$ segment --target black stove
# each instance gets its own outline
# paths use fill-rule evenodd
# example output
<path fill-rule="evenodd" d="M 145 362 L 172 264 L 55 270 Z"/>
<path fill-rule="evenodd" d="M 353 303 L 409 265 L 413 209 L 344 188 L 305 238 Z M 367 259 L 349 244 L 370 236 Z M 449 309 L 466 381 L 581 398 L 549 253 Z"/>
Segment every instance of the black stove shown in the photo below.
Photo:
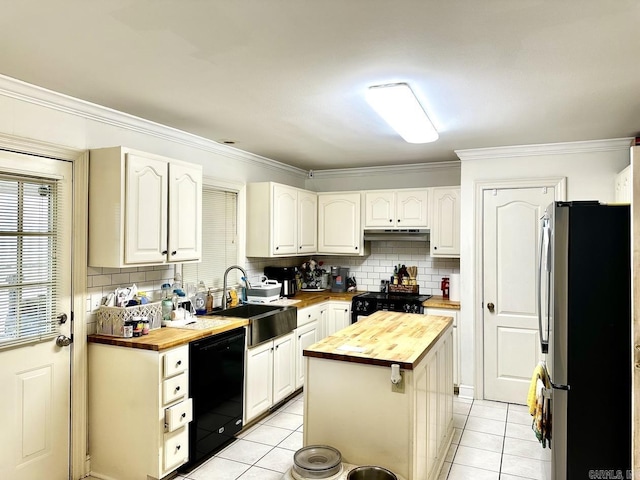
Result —
<path fill-rule="evenodd" d="M 352 323 L 355 323 L 359 317 L 367 316 L 377 311 L 396 311 L 410 313 L 424 313 L 424 308 L 421 304 L 432 296 L 408 293 L 395 293 L 367 292 L 353 297 L 352 302 Z"/>

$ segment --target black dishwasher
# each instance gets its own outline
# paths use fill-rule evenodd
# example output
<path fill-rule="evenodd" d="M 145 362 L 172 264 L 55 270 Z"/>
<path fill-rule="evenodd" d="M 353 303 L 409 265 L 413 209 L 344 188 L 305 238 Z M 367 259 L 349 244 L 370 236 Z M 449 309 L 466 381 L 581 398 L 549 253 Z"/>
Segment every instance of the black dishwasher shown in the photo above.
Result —
<path fill-rule="evenodd" d="M 232 439 L 242 429 L 244 376 L 245 340 L 245 329 L 241 328 L 195 341 L 190 343 L 189 372 L 189 389 L 193 404 L 193 419 L 189 426 L 189 462 L 184 466 L 188 469 L 194 467 Z"/>

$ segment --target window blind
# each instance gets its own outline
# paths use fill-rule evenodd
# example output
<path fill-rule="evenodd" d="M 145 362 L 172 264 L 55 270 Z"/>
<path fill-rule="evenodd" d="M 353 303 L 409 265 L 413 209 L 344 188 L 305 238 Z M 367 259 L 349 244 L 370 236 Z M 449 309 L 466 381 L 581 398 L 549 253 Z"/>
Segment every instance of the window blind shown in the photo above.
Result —
<path fill-rule="evenodd" d="M 0 175 L 0 347 L 48 339 L 59 334 L 59 324 L 53 306 L 58 304 L 59 289 L 58 284 L 60 276 L 56 259 L 59 245 L 58 220 L 60 213 L 60 185 L 54 180 L 50 180 Z"/>
<path fill-rule="evenodd" d="M 202 280 L 208 289 L 222 289 L 225 268 L 238 263 L 237 234 L 237 193 L 219 190 L 211 186 L 203 185 L 202 242 L 202 259 L 200 263 L 184 264 L 182 270 L 183 282 L 197 284 Z M 228 285 L 233 285 L 239 282 L 240 277 L 237 270 L 232 270 L 228 277 Z"/>

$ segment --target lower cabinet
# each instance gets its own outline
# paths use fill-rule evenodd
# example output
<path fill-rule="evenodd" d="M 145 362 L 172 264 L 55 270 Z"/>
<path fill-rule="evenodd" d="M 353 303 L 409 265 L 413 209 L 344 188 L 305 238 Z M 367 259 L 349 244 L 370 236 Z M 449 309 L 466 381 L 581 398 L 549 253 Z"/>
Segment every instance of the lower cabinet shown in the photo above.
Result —
<path fill-rule="evenodd" d="M 295 362 L 294 358 L 295 344 L 295 331 L 255 347 L 248 348 L 246 353 L 245 414 L 244 420 L 245 424 L 266 411 L 272 406 L 285 398 L 295 390 Z"/>
<path fill-rule="evenodd" d="M 350 325 L 351 323 L 351 306 L 350 302 L 336 301 L 328 301 L 328 313 L 325 333 L 325 337 L 330 335 Z"/>
<path fill-rule="evenodd" d="M 453 337 L 452 341 L 453 357 L 453 385 L 458 387 L 460 378 L 459 369 L 460 369 L 459 354 L 460 350 L 459 345 L 459 336 L 457 331 L 457 327 L 459 311 L 458 310 L 433 308 L 428 307 L 424 309 L 424 315 L 429 315 L 448 316 L 453 318 Z"/>
<path fill-rule="evenodd" d="M 189 350 L 187 345 L 161 352 L 91 343 L 88 348 L 89 389 L 88 396 L 89 418 L 89 440 L 92 474 L 105 478 L 116 478 L 120 480 L 161 479 L 188 461 L 189 444 L 188 425 L 192 418 L 192 403 L 189 397 L 188 383 Z"/>
<path fill-rule="evenodd" d="M 296 389 L 303 387 L 305 374 L 305 366 L 303 353 L 304 349 L 320 340 L 323 315 L 326 310 L 326 304 L 322 304 L 298 310 L 298 319 L 296 333 L 296 351 L 295 353 Z"/>

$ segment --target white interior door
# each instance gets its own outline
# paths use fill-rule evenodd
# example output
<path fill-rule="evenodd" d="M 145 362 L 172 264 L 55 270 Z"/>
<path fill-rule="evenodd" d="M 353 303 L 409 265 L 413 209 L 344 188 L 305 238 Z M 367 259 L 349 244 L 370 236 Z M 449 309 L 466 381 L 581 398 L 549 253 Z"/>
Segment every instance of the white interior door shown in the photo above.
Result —
<path fill-rule="evenodd" d="M 483 199 L 483 316 L 484 350 L 484 399 L 525 404 L 533 370 L 542 357 L 539 340 L 537 310 L 537 274 L 539 251 L 540 221 L 545 209 L 555 198 L 555 188 L 545 188 L 485 189 Z"/>
<path fill-rule="evenodd" d="M 0 401 L 0 478 L 16 480 L 50 479 L 61 480 L 70 478 L 70 346 L 57 346 L 56 339 L 59 335 L 71 337 L 71 239 L 72 163 L 0 152 L 0 383 L 2 390 Z M 68 320 L 62 325 L 56 317 L 66 312 Z"/>

